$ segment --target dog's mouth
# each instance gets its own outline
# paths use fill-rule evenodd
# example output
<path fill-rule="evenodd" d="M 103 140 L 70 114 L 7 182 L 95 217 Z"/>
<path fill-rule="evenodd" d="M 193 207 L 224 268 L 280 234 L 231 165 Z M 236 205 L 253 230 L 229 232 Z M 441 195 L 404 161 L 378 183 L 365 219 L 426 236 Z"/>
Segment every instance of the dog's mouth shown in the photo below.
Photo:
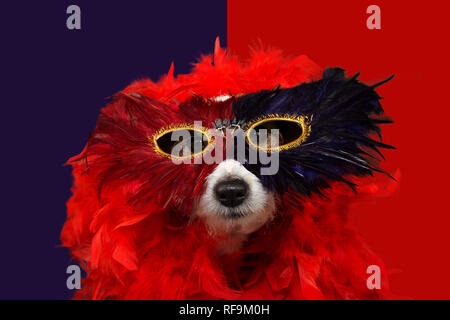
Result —
<path fill-rule="evenodd" d="M 233 212 L 233 211 L 224 216 L 225 219 L 233 220 L 237 220 L 245 217 L 251 214 L 251 213 Z"/>

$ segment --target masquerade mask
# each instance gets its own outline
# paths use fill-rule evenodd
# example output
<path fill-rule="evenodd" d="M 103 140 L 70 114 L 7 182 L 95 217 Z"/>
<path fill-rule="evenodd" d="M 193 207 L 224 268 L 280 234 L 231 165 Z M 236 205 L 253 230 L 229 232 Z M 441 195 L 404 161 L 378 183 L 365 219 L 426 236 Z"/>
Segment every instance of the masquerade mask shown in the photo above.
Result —
<path fill-rule="evenodd" d="M 262 150 L 268 152 L 278 152 L 298 147 L 306 140 L 309 135 L 311 130 L 310 121 L 306 116 L 300 115 L 287 115 L 269 114 L 254 119 L 248 122 L 244 127 L 244 135 L 247 144 L 258 150 Z M 178 159 L 184 159 L 191 158 L 202 155 L 206 150 L 214 146 L 214 135 L 226 129 L 236 130 L 240 129 L 240 125 L 224 121 L 223 125 L 215 129 L 208 129 L 204 127 L 183 124 L 179 125 L 174 124 L 166 128 L 162 128 L 151 138 L 155 151 L 163 156 Z"/>

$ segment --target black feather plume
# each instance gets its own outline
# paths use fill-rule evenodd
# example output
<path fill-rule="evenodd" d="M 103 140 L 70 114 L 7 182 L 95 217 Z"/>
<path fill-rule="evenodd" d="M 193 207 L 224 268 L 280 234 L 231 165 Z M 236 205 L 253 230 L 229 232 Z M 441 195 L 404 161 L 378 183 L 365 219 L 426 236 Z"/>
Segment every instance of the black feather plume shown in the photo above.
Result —
<path fill-rule="evenodd" d="M 290 188 L 308 196 L 312 192 L 321 193 L 321 189 L 329 187 L 331 181 L 342 181 L 355 190 L 356 185 L 352 181 L 352 176 L 362 176 L 371 175 L 375 172 L 385 172 L 378 166 L 382 154 L 380 148 L 395 148 L 382 142 L 380 124 L 392 123 L 391 119 L 385 117 L 380 102 L 381 98 L 374 89 L 393 78 L 393 76 L 373 85 L 364 84 L 358 80 L 359 74 L 346 78 L 344 70 L 337 68 L 329 68 L 324 71 L 321 80 L 301 84 L 295 87 L 262 91 L 241 96 L 233 102 L 233 112 L 237 120 L 247 122 L 261 116 L 273 114 L 304 115 L 311 119 L 309 136 L 300 146 L 279 152 L 279 172 L 274 175 L 260 176 L 260 165 L 247 163 L 246 167 L 261 179 L 267 188 L 281 192 Z M 373 139 L 374 134 L 379 140 Z"/>

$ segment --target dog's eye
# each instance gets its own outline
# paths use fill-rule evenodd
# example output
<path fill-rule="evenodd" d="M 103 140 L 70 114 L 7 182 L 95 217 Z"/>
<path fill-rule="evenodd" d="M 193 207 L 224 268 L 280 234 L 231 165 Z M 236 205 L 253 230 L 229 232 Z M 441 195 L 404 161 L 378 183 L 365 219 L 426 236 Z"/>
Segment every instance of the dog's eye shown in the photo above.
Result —
<path fill-rule="evenodd" d="M 287 115 L 283 116 L 275 115 L 267 115 L 250 122 L 247 126 L 246 130 L 247 130 L 246 136 L 247 142 L 255 148 L 267 151 L 281 151 L 297 147 L 306 140 L 310 132 L 310 126 L 308 118 L 304 116 L 295 116 Z"/>
<path fill-rule="evenodd" d="M 211 139 L 207 134 L 206 129 L 202 128 L 200 129 L 189 126 L 182 127 L 179 127 L 162 130 L 160 132 L 153 136 L 154 149 L 161 155 L 173 158 L 191 158 L 196 156 L 202 154 L 211 141 Z"/>

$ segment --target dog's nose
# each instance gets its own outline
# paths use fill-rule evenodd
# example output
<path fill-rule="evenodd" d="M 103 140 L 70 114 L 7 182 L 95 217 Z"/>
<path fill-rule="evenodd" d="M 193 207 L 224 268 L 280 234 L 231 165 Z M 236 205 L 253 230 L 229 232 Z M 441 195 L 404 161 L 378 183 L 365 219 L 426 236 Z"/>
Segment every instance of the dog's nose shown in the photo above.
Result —
<path fill-rule="evenodd" d="M 214 190 L 217 198 L 221 203 L 223 205 L 229 207 L 235 207 L 243 203 L 247 196 L 248 190 L 248 186 L 246 182 L 240 179 L 235 179 L 231 180 L 227 180 L 220 182 L 215 186 Z"/>

